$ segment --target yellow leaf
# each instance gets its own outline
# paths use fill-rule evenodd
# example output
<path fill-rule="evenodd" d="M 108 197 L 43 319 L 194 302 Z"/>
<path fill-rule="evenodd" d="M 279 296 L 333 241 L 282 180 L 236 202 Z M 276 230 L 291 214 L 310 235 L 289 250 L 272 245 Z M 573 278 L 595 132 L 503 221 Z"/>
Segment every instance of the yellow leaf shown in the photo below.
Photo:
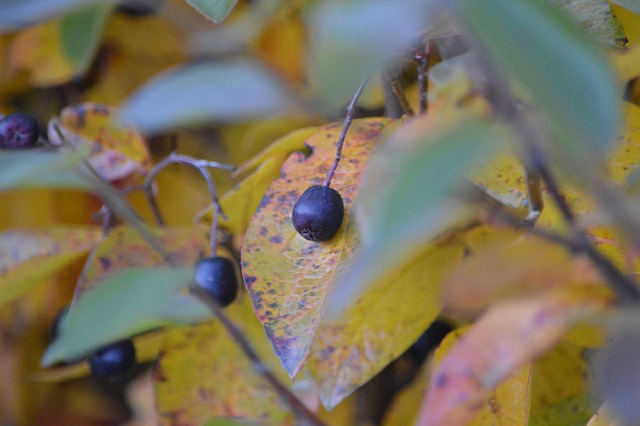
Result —
<path fill-rule="evenodd" d="M 168 425 L 204 424 L 217 418 L 232 418 L 265 422 L 274 425 L 281 424 L 287 412 L 279 403 L 277 393 L 254 371 L 250 362 L 227 333 L 219 321 L 211 321 L 194 327 L 173 329 L 168 334 L 153 377 L 155 397 L 161 424 Z M 248 297 L 243 295 L 225 311 L 236 324 L 241 327 L 245 337 L 249 340 L 269 369 L 282 379 L 282 374 L 278 374 L 277 361 L 252 310 Z"/>
<path fill-rule="evenodd" d="M 355 120 L 346 138 L 342 161 L 331 185 L 343 196 L 346 213 L 342 227 L 331 241 L 320 243 L 307 241 L 297 234 L 291 223 L 291 211 L 300 194 L 309 186 L 323 182 L 335 156 L 335 145 L 342 127 L 341 123 L 326 126 L 307 139 L 307 143 L 314 152 L 307 158 L 301 153 L 293 153 L 283 165 L 281 178 L 272 182 L 245 235 L 242 253 L 242 266 L 244 278 L 256 312 L 283 365 L 292 378 L 296 375 L 306 358 L 321 316 L 326 308 L 336 273 L 340 270 L 338 266 L 351 256 L 357 241 L 356 229 L 349 219 L 348 212 L 356 192 L 358 183 L 372 144 L 391 121 L 385 119 Z"/>
<path fill-rule="evenodd" d="M 59 34 L 59 21 L 51 21 L 28 29 L 18 33 L 11 46 L 10 55 L 11 67 L 16 71 L 26 71 L 30 73 L 31 84 L 37 87 L 46 87 L 59 85 L 69 82 L 78 72 L 71 60 L 65 56 Z"/>
<path fill-rule="evenodd" d="M 625 30 L 625 33 L 629 41 L 628 46 L 630 47 L 635 46 L 639 43 L 640 37 L 640 17 L 631 11 L 611 1 L 610 4 L 613 11 Z"/>
<path fill-rule="evenodd" d="M 102 231 L 96 227 L 80 227 L 74 228 L 54 227 L 49 229 L 37 231 L 15 230 L 6 231 L 0 234 L 0 306 L 19 297 L 31 289 L 45 278 L 53 274 L 75 260 L 83 256 L 102 239 Z"/>
<path fill-rule="evenodd" d="M 325 407 L 332 408 L 348 395 L 371 378 L 410 347 L 429 326 L 440 312 L 439 290 L 444 277 L 462 257 L 463 249 L 455 244 L 429 247 L 416 253 L 413 259 L 382 276 L 340 317 L 321 325 L 312 346 L 308 366 L 313 377 L 318 381 L 321 399 Z"/>

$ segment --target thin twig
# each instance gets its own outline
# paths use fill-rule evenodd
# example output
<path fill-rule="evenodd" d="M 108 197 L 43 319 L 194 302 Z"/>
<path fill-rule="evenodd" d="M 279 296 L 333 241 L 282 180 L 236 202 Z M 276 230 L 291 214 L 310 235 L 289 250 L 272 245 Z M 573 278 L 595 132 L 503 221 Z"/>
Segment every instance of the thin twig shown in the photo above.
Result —
<path fill-rule="evenodd" d="M 640 289 L 632 278 L 624 274 L 614 265 L 612 261 L 597 250 L 586 232 L 579 232 L 570 237 L 540 228 L 531 228 L 528 232 L 533 235 L 564 247 L 572 253 L 581 253 L 585 255 L 599 272 L 611 289 L 615 292 L 622 304 L 635 303 L 640 303 Z M 479 188 L 474 188 L 470 196 L 477 204 L 485 209 L 492 218 L 505 225 L 520 228 L 522 220 L 508 211 L 499 203 Z"/>
<path fill-rule="evenodd" d="M 164 247 L 160 241 L 148 230 L 146 224 L 114 187 L 101 176 L 90 163 L 87 158 L 83 158 L 81 166 L 77 171 L 82 174 L 91 182 L 91 186 L 98 194 L 106 206 L 122 220 L 129 223 L 136 232 L 152 247 L 159 253 L 167 264 L 172 265 L 175 263 L 170 254 Z M 69 149 L 76 151 L 76 147 L 66 139 L 56 123 L 53 123 L 52 128 L 57 134 L 58 139 Z"/>
<path fill-rule="evenodd" d="M 427 50 L 421 51 L 417 51 L 414 55 L 414 60 L 416 64 L 419 95 L 419 111 L 421 115 L 426 112 L 428 108 L 428 100 L 427 96 L 428 88 L 428 81 L 426 74 L 429 63 L 429 59 L 432 41 L 430 40 L 427 44 Z"/>
<path fill-rule="evenodd" d="M 197 159 L 173 152 L 155 165 L 149 172 L 145 178 L 143 185 L 145 193 L 156 218 L 159 223 L 163 223 L 161 214 L 155 199 L 152 193 L 152 185 L 157 174 L 166 167 L 172 164 L 184 164 L 195 168 L 205 180 L 212 200 L 214 204 L 214 213 L 211 227 L 210 240 L 211 255 L 215 255 L 217 247 L 217 235 L 219 216 L 226 217 L 222 211 L 213 180 L 207 168 L 218 168 L 226 170 L 234 170 L 234 166 L 207 160 Z"/>
<path fill-rule="evenodd" d="M 334 175 L 341 157 L 341 155 L 346 135 L 350 126 L 351 125 L 357 102 L 362 93 L 365 86 L 369 78 L 369 75 L 360 85 L 347 109 L 347 112 L 343 127 L 337 143 L 336 154 L 334 161 L 328 173 L 324 186 L 329 186 Z"/>
<path fill-rule="evenodd" d="M 384 74 L 391 90 L 402 110 L 403 114 L 410 117 L 415 115 L 413 109 L 408 101 L 406 97 L 403 89 L 397 80 L 389 72 L 385 72 Z"/>
<path fill-rule="evenodd" d="M 280 382 L 260 358 L 256 351 L 245 337 L 243 333 L 230 319 L 207 291 L 197 286 L 190 286 L 190 293 L 206 304 L 210 310 L 222 324 L 234 341 L 239 347 L 250 362 L 255 372 L 261 375 L 264 380 L 274 389 L 282 401 L 290 410 L 295 417 L 298 425 L 321 426 L 325 424 L 313 414 L 285 385 Z"/>

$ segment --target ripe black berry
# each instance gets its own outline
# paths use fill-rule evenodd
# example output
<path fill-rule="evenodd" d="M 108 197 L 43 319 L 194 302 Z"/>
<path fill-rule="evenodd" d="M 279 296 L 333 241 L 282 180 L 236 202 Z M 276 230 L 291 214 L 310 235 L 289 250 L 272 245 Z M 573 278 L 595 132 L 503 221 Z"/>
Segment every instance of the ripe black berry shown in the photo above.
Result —
<path fill-rule="evenodd" d="M 327 186 L 319 185 L 314 185 L 305 190 L 296 203 L 292 212 L 292 223 L 297 232 L 304 238 L 308 240 L 318 242 L 327 241 L 333 238 L 336 234 L 342 223 L 344 214 L 344 203 L 340 194 L 334 189 Z"/>
<path fill-rule="evenodd" d="M 207 291 L 216 301 L 220 306 L 225 307 L 232 303 L 236 297 L 238 290 L 238 284 L 237 277 L 234 265 L 232 261 L 224 257 L 216 256 L 205 258 L 198 262 L 195 268 L 194 279 L 195 284 Z"/>
<path fill-rule="evenodd" d="M 98 378 L 110 380 L 115 380 L 124 379 L 135 365 L 136 360 L 135 347 L 131 340 L 122 340 L 106 346 L 100 349 L 89 357 L 89 364 L 92 375 Z"/>
<path fill-rule="evenodd" d="M 21 112 L 17 112 L 8 115 L 0 120 L 0 148 L 9 149 L 14 149 L 31 147 L 37 142 L 39 135 L 39 127 L 37 122 L 34 117 L 29 114 Z"/>

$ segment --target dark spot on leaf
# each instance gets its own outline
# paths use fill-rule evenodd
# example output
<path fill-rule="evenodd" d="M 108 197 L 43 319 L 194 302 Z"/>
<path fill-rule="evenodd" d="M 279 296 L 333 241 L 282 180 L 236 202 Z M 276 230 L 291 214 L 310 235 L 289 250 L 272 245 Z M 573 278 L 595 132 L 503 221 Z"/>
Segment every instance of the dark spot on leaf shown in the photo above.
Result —
<path fill-rule="evenodd" d="M 111 265 L 111 261 L 108 258 L 104 257 L 99 257 L 99 261 L 101 266 L 104 270 L 108 269 Z"/>
<path fill-rule="evenodd" d="M 279 235 L 277 235 L 270 238 L 269 241 L 275 244 L 280 244 L 282 241 L 282 237 Z"/>
<path fill-rule="evenodd" d="M 435 379 L 435 386 L 439 388 L 443 387 L 447 385 L 449 381 L 448 376 L 445 374 L 439 374 Z"/>
<path fill-rule="evenodd" d="M 251 286 L 257 279 L 258 278 L 254 276 L 250 276 L 246 275 L 244 277 L 245 284 L 248 286 Z M 245 264 L 244 266 L 246 266 Z"/>

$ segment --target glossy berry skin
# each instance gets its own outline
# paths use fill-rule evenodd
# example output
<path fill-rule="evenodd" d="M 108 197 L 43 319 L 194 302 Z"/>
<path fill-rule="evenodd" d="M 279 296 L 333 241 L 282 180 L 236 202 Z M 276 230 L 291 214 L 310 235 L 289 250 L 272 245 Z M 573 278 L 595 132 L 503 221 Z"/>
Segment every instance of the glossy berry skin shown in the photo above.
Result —
<path fill-rule="evenodd" d="M 334 237 L 339 229 L 342 223 L 344 215 L 344 203 L 342 197 L 335 189 L 322 185 L 314 185 L 305 190 L 294 206 L 292 213 L 292 223 L 297 232 L 304 238 L 311 241 L 318 242 L 328 241 Z"/>
<path fill-rule="evenodd" d="M 97 378 L 109 380 L 117 380 L 124 379 L 135 365 L 136 359 L 135 347 L 131 340 L 122 340 L 106 346 L 100 349 L 89 357 L 89 364 L 92 375 Z"/>
<path fill-rule="evenodd" d="M 238 290 L 238 284 L 237 277 L 234 265 L 232 261 L 224 257 L 217 256 L 205 258 L 198 262 L 195 268 L 194 279 L 195 284 L 208 292 L 221 307 L 225 307 L 231 304 L 235 300 Z"/>
<path fill-rule="evenodd" d="M 39 136 L 39 127 L 37 122 L 34 117 L 29 114 L 21 112 L 17 112 L 8 115 L 0 120 L 0 148 L 7 149 L 14 149 L 27 148 L 36 144 Z"/>

